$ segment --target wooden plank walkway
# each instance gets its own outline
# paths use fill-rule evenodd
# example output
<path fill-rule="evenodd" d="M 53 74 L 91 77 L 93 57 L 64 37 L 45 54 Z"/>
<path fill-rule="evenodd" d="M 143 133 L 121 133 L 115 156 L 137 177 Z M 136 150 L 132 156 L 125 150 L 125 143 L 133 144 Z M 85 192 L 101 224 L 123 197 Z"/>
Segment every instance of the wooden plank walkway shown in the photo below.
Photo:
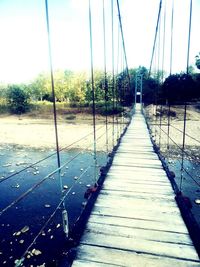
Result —
<path fill-rule="evenodd" d="M 138 108 L 124 137 L 123 137 L 105 181 L 94 207 L 79 245 L 76 258 L 73 263 L 73 267 L 84 267 L 114 266 L 149 267 L 153 266 L 172 267 L 186 267 L 200 266 L 199 258 L 193 245 L 174 198 L 175 196 L 170 183 L 162 167 L 161 163 L 153 149 L 148 130 L 143 116 Z"/>

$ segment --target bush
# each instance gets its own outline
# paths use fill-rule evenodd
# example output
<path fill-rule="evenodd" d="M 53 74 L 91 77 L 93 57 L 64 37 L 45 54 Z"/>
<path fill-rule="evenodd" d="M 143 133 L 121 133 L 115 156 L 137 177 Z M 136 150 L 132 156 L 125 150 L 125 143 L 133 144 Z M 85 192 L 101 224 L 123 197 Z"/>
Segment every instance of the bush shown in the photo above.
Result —
<path fill-rule="evenodd" d="M 13 85 L 8 88 L 7 95 L 7 99 L 8 105 L 10 112 L 14 113 L 15 114 L 20 114 L 24 113 L 29 110 L 29 97 L 27 93 L 22 89 L 18 86 L 17 85 Z"/>
<path fill-rule="evenodd" d="M 75 120 L 76 119 L 76 115 L 72 114 L 70 114 L 66 116 L 66 120 Z"/>
<path fill-rule="evenodd" d="M 119 114 L 124 111 L 124 108 L 121 106 L 120 105 L 114 106 L 114 110 L 113 108 L 113 104 L 111 103 L 107 105 L 107 109 L 105 105 L 103 106 L 99 106 L 97 109 L 97 113 L 101 114 L 102 115 L 106 115 L 106 114 L 108 115 Z"/>

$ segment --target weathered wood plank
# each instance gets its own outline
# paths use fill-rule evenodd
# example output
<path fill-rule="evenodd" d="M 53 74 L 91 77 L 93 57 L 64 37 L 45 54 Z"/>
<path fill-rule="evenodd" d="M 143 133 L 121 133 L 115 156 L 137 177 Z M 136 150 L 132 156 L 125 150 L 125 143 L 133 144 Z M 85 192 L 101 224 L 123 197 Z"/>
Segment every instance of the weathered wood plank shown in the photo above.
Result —
<path fill-rule="evenodd" d="M 164 231 L 173 233 L 186 234 L 188 237 L 188 232 L 186 228 L 184 223 L 182 222 L 178 224 L 168 222 L 168 223 L 156 220 L 144 220 L 132 218 L 125 218 L 106 215 L 100 216 L 102 215 L 92 214 L 94 215 L 89 218 L 89 222 L 92 222 L 101 223 L 105 225 L 115 225 L 115 224 L 120 226 L 137 228 L 146 229 L 150 229 L 160 231 Z"/>
<path fill-rule="evenodd" d="M 192 242 L 188 234 L 181 234 L 173 232 L 161 231 L 156 230 L 152 229 L 143 229 L 136 227 L 130 227 L 118 225 L 117 221 L 113 224 L 109 224 L 105 225 L 101 223 L 91 222 L 89 221 L 86 228 L 86 232 L 98 234 L 102 234 L 113 237 L 113 236 L 124 237 L 135 239 L 141 239 L 145 240 L 141 242 L 146 242 L 146 240 L 159 242 L 166 243 L 173 243 L 179 245 L 192 245 Z"/>
<path fill-rule="evenodd" d="M 119 249 L 127 251 L 132 251 L 140 253 L 145 253 L 173 258 L 183 259 L 187 260 L 198 261 L 199 259 L 193 247 L 194 246 L 170 243 L 166 243 L 140 239 L 141 238 L 136 238 L 120 236 L 112 236 L 112 233 L 109 235 L 101 233 L 93 233 L 86 231 L 84 235 L 84 239 L 81 242 L 81 244 L 92 245 L 111 248 L 115 249 Z"/>
<path fill-rule="evenodd" d="M 76 267 L 83 266 L 88 266 L 93 267 L 104 266 L 104 264 L 108 264 L 110 266 L 115 266 L 138 267 L 173 267 L 171 266 L 180 267 L 196 267 L 200 264 L 195 262 L 190 261 L 180 260 L 170 258 L 162 257 L 140 253 L 140 254 L 133 252 L 126 251 L 115 249 L 109 249 L 102 247 L 93 246 L 85 245 L 80 245 L 77 257 L 78 260 L 72 265 Z M 77 265 L 80 263 L 81 265 Z M 91 263 L 92 265 L 88 265 Z"/>

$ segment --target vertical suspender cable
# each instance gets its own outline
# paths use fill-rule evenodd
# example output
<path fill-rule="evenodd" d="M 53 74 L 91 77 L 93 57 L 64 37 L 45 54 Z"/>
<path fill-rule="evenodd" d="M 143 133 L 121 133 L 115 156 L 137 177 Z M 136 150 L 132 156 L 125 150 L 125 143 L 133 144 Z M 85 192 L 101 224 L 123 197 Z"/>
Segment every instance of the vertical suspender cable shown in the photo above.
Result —
<path fill-rule="evenodd" d="M 107 61 L 106 52 L 106 35 L 105 18 L 105 0 L 103 0 L 103 39 L 104 55 L 104 83 L 105 99 L 106 116 L 106 149 L 108 154 L 108 88 L 107 73 L 107 69 L 106 65 Z"/>
<path fill-rule="evenodd" d="M 118 78 L 119 70 L 119 56 L 120 52 L 119 49 L 120 51 L 119 45 L 120 47 L 120 29 L 118 26 L 117 42 L 117 56 L 116 71 L 116 72 Z M 116 83 L 116 99 L 117 115 L 118 113 L 118 111 L 120 107 L 120 100 L 119 87 L 119 83 Z M 117 138 L 118 140 L 121 133 L 120 132 L 119 125 L 119 121 L 118 114 L 116 117 L 117 121 Z"/>
<path fill-rule="evenodd" d="M 182 151 L 181 169 L 181 176 L 180 187 L 180 191 L 182 190 L 183 174 L 184 157 L 185 147 L 185 140 L 186 128 L 187 110 L 187 105 L 185 102 L 184 109 L 184 117 L 183 134 Z M 190 47 L 191 31 L 192 13 L 192 0 L 190 0 L 190 8 L 189 23 L 188 40 L 187 57 L 186 72 L 188 76 L 189 73 L 189 65 Z"/>
<path fill-rule="evenodd" d="M 48 42 L 49 56 L 50 67 L 51 79 L 52 96 L 53 100 L 53 110 L 54 118 L 55 134 L 56 144 L 57 158 L 57 162 L 59 170 L 58 172 L 60 185 L 61 194 L 61 198 L 63 198 L 63 186 L 60 168 L 61 164 L 60 160 L 59 145 L 58 133 L 57 120 L 56 101 L 55 93 L 54 78 L 53 71 L 52 56 L 51 45 L 50 30 L 49 19 L 48 4 L 48 0 L 45 0 L 46 19 L 47 27 Z M 63 229 L 67 237 L 68 237 L 69 232 L 68 219 L 68 215 L 66 210 L 64 200 L 62 203 L 62 213 L 63 225 Z"/>
<path fill-rule="evenodd" d="M 157 36 L 159 23 L 160 19 L 161 10 L 162 6 L 162 0 L 160 0 L 159 9 L 158 13 L 157 22 L 155 34 L 153 46 L 151 61 L 150 62 L 149 75 L 150 77 L 153 61 L 153 60 L 155 49 Z"/>
<path fill-rule="evenodd" d="M 114 16 L 113 11 L 114 13 L 113 7 L 114 9 L 113 4 L 113 0 L 111 0 L 111 34 L 112 42 L 111 40 L 112 49 L 112 53 L 111 51 L 112 55 L 112 95 L 113 101 L 112 99 L 113 109 L 112 119 L 113 121 L 112 135 L 113 147 L 114 147 L 115 142 L 114 138 L 115 130 L 115 118 L 114 114 L 115 104 L 115 85 L 114 68 Z"/>
<path fill-rule="evenodd" d="M 173 34 L 174 18 L 174 0 L 172 0 L 172 4 L 171 19 L 171 36 L 170 53 L 170 76 L 172 73 L 172 68 L 173 52 Z M 167 143 L 168 155 L 168 159 L 169 157 L 169 143 L 170 137 L 169 139 L 170 131 L 170 117 L 171 109 L 170 104 L 168 99 L 168 125 L 167 134 L 168 132 L 167 137 Z M 169 98 L 169 91 L 167 94 Z"/>
<path fill-rule="evenodd" d="M 124 37 L 122 24 L 121 17 L 120 9 L 119 4 L 119 0 L 117 0 L 118 15 L 120 28 L 121 32 L 122 41 L 124 56 L 125 63 L 126 67 L 126 71 L 128 78 L 129 90 L 131 85 L 130 82 L 130 78 L 128 66 L 127 56 L 126 52 L 125 43 Z"/>
<path fill-rule="evenodd" d="M 164 13 L 163 24 L 163 40 L 162 55 L 162 84 L 164 81 L 164 71 L 165 55 L 165 45 L 166 29 L 166 1 L 165 3 Z"/>
<path fill-rule="evenodd" d="M 190 0 L 190 10 L 189 23 L 189 27 L 188 38 L 188 42 L 187 57 L 187 62 L 186 73 L 189 74 L 189 65 L 190 49 L 190 44 L 191 34 L 191 30 L 192 14 L 192 0 Z"/>
<path fill-rule="evenodd" d="M 173 52 L 173 34 L 174 18 L 174 0 L 171 1 L 173 1 L 172 4 L 171 20 L 171 38 L 170 53 L 170 76 L 172 73 L 172 68 Z"/>
<path fill-rule="evenodd" d="M 97 169 L 96 171 L 97 165 L 97 161 L 96 138 L 96 114 L 95 97 L 94 79 L 94 74 L 93 57 L 93 48 L 92 31 L 92 23 L 91 6 L 91 1 L 89 0 L 89 25 L 90 43 L 90 54 L 91 72 L 91 78 L 92 96 L 92 102 L 93 120 L 93 125 L 94 149 L 94 174 L 95 184 L 97 181 Z"/>
<path fill-rule="evenodd" d="M 158 85 L 157 87 L 158 91 L 157 95 L 159 102 L 160 106 L 160 110 L 159 112 L 160 116 L 159 121 L 159 147 L 160 149 L 161 141 L 161 133 L 162 117 L 162 103 L 159 95 L 160 81 L 160 53 L 161 39 L 160 41 L 161 37 L 161 17 L 159 22 L 158 39 L 158 49 L 157 54 L 158 56 L 157 61 L 158 59 L 157 65 L 158 63 L 157 70 L 157 75 Z"/>

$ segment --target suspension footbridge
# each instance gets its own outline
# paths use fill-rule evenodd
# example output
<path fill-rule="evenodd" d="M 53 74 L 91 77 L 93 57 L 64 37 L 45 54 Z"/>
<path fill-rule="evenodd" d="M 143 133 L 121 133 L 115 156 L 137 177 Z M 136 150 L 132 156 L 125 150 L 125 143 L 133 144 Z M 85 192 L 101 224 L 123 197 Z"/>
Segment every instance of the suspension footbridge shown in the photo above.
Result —
<path fill-rule="evenodd" d="M 187 134 L 187 119 L 188 105 L 184 97 L 177 105 L 171 99 L 167 88 L 163 99 L 159 98 L 160 89 L 164 83 L 164 66 L 166 30 L 165 32 L 166 9 L 160 0 L 151 60 L 149 69 L 142 67 L 129 71 L 122 20 L 120 10 L 120 0 L 102 1 L 101 12 L 102 22 L 102 48 L 103 70 L 98 81 L 95 72 L 94 50 L 99 48 L 93 35 L 95 1 L 88 0 L 90 68 L 90 76 L 79 89 L 89 96 L 88 110 L 91 114 L 91 131 L 66 146 L 61 146 L 59 131 L 59 116 L 57 116 L 56 81 L 54 81 L 54 70 L 51 47 L 51 17 L 49 13 L 48 0 L 44 0 L 45 6 L 49 60 L 49 82 L 51 89 L 55 137 L 54 135 L 55 146 L 52 153 L 41 153 L 42 157 L 30 159 L 31 164 L 26 161 L 12 162 L 7 159 L 19 156 L 21 152 L 12 151 L 12 155 L 0 154 L 6 157 L 6 162 L 2 161 L 2 168 L 10 168 L 14 165 L 17 169 L 6 169 L 0 178 L 0 192 L 2 197 L 0 213 L 0 227 L 2 238 L 0 242 L 0 266 L 61 266 L 95 266 L 128 266 L 149 267 L 154 266 L 167 267 L 176 266 L 185 267 L 200 266 L 199 225 L 193 222 L 192 204 L 183 189 L 190 190 L 190 182 L 194 183 L 195 198 L 193 202 L 199 206 L 199 173 L 192 172 L 188 167 L 187 157 L 199 163 L 199 155 L 193 151 L 193 146 L 186 150 L 188 137 L 200 145 L 200 140 L 191 133 Z M 173 182 L 165 165 L 170 162 L 170 150 L 174 156 L 174 145 L 180 154 L 178 160 L 180 170 Z M 188 42 L 186 75 L 177 79 L 186 81 L 186 86 L 181 83 L 181 88 L 186 89 L 189 72 L 189 62 L 192 4 L 191 0 L 190 5 Z M 172 72 L 174 0 L 171 4 L 170 77 Z M 97 127 L 98 121 L 96 114 L 98 104 L 104 112 L 101 125 Z M 177 124 L 171 118 L 178 110 L 184 114 L 177 116 L 183 125 Z M 173 138 L 172 128 L 179 132 L 181 141 Z M 166 153 L 165 161 L 161 160 L 163 146 Z M 98 150 L 99 139 L 103 144 L 103 149 Z M 110 55 L 110 67 L 107 59 Z M 189 186 L 184 186 L 187 179 Z M 162 147 L 162 138 L 165 143 Z M 160 50 L 162 45 L 162 57 Z M 67 87 L 64 81 L 60 81 Z"/>
<path fill-rule="evenodd" d="M 77 252 L 77 257 L 73 264 L 74 267 L 83 266 L 171 266 L 199 266 L 200 262 L 175 200 L 175 195 L 169 180 L 156 153 L 154 152 L 145 120 L 141 112 L 140 104 L 137 104 L 136 111 L 115 155 L 112 166 L 108 173 L 102 189 L 95 204 L 83 235 L 80 242 Z"/>

